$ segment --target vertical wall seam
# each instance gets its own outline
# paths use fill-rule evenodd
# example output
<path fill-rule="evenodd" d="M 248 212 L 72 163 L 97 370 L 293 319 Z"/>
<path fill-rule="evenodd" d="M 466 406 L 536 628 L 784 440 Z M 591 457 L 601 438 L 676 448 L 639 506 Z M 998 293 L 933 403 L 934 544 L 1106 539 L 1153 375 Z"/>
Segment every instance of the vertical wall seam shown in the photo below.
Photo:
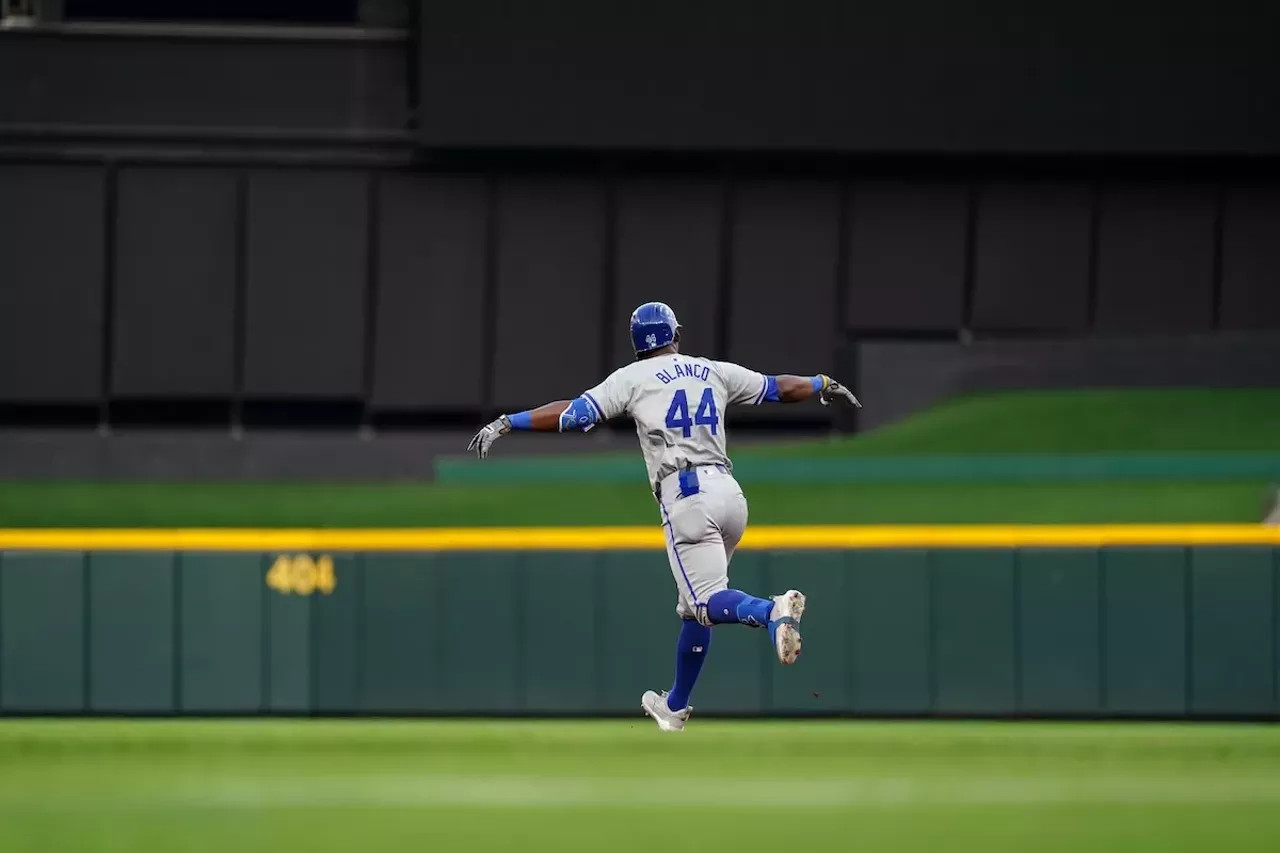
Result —
<path fill-rule="evenodd" d="M 858 707 L 860 686 L 857 678 L 856 655 L 857 620 L 859 611 L 856 606 L 858 590 L 855 578 L 858 571 L 858 551 L 852 550 L 845 553 L 843 559 L 843 602 L 848 618 L 841 623 L 844 630 L 843 642 L 846 664 L 844 668 L 845 708 L 847 712 L 855 713 Z"/>
<path fill-rule="evenodd" d="M 715 334 L 715 351 L 722 353 L 724 358 L 732 358 L 730 332 L 732 325 L 730 321 L 733 305 L 734 273 L 733 250 L 738 196 L 736 184 L 731 174 L 726 174 L 721 177 L 720 198 L 720 225 L 716 298 L 717 310 Z"/>
<path fill-rule="evenodd" d="M 593 574 L 592 591 L 593 647 L 594 652 L 593 667 L 595 686 L 595 701 L 597 709 L 608 710 L 606 706 L 608 692 L 606 686 L 608 674 L 607 660 L 609 656 L 609 650 L 606 645 L 609 635 L 602 630 L 602 618 L 607 602 L 607 585 L 604 577 L 610 569 L 608 552 L 593 552 L 592 576 Z"/>
<path fill-rule="evenodd" d="M 274 645 L 272 636 L 271 591 L 265 580 L 265 574 L 270 568 L 269 562 L 270 556 L 265 552 L 258 555 L 259 599 L 261 626 L 260 624 L 260 686 L 259 713 L 268 714 L 273 710 L 272 669 L 272 656 L 274 652 Z"/>
<path fill-rule="evenodd" d="M 307 701 L 306 716 L 315 716 L 317 712 L 317 665 L 316 654 L 318 630 L 317 625 L 317 596 L 310 596 L 307 602 L 307 627 L 306 631 L 307 641 L 306 671 L 308 676 L 307 689 Z M 334 571 L 336 580 L 338 561 L 334 555 L 335 566 Z"/>
<path fill-rule="evenodd" d="M 248 282 L 249 204 L 249 175 L 242 170 L 236 177 L 234 208 L 234 288 L 231 332 L 233 345 L 231 426 L 232 434 L 238 436 L 243 428 L 243 424 L 246 364 L 247 360 Z"/>
<path fill-rule="evenodd" d="M 601 242 L 601 267 L 600 271 L 602 294 L 599 319 L 601 332 L 598 357 L 602 376 L 611 373 L 615 348 L 615 338 L 619 324 L 618 309 L 618 232 L 618 189 L 615 175 L 611 171 L 602 178 L 600 203 L 602 220 L 599 235 Z"/>
<path fill-rule="evenodd" d="M 1104 714 L 1108 709 L 1110 700 L 1108 686 L 1109 675 L 1108 660 L 1108 634 L 1107 627 L 1108 613 L 1106 549 L 1100 549 L 1096 552 L 1097 564 L 1097 621 L 1098 689 L 1099 711 Z"/>
<path fill-rule="evenodd" d="M 448 651 L 446 623 L 442 620 L 432 620 L 432 640 L 435 671 L 434 690 L 428 700 L 434 711 L 447 710 L 454 713 L 459 709 L 452 704 L 446 705 L 441 700 L 450 698 L 454 680 L 453 675 L 454 669 L 449 658 Z M 442 571 L 439 563 L 440 555 L 435 554 L 428 563 L 432 583 L 430 595 L 433 600 L 446 601 L 449 590 L 449 578 L 446 571 Z M 449 682 L 445 685 L 447 673 Z"/>
<path fill-rule="evenodd" d="M 404 51 L 404 81 L 407 104 L 405 119 L 405 129 L 416 132 L 421 128 L 422 111 L 421 70 L 421 47 Z M 423 37 L 423 20 L 421 4 L 412 2 L 404 5 L 407 11 L 407 29 L 420 44 Z"/>
<path fill-rule="evenodd" d="M 365 279 L 363 291 L 364 315 L 364 328 L 361 415 L 362 427 L 367 430 L 371 426 L 377 363 L 378 305 L 380 282 L 380 261 L 379 240 L 381 221 L 380 203 L 381 191 L 381 180 L 377 171 L 369 171 L 365 177 L 366 231 Z"/>
<path fill-rule="evenodd" d="M 928 709 L 931 714 L 937 714 L 938 694 L 938 672 L 937 659 L 938 655 L 937 644 L 938 637 L 937 624 L 937 568 L 934 551 L 930 550 L 926 552 L 926 577 L 928 585 L 927 595 L 928 613 L 927 623 L 929 635 L 927 668 L 928 672 Z"/>
<path fill-rule="evenodd" d="M 184 699 L 182 685 L 182 679 L 184 667 L 182 637 L 184 620 L 182 590 L 182 571 L 183 565 L 182 552 L 176 551 L 171 552 L 172 607 L 171 608 L 172 622 L 171 630 L 172 634 L 171 646 L 172 650 L 172 682 L 171 687 L 172 695 L 173 713 L 177 714 L 183 711 Z"/>
<path fill-rule="evenodd" d="M 482 301 L 481 392 L 481 409 L 483 418 L 488 419 L 495 414 L 494 403 L 496 380 L 495 374 L 498 326 L 497 317 L 501 307 L 498 303 L 499 283 L 499 258 L 501 242 L 501 219 L 500 214 L 502 195 L 499 179 L 492 174 L 486 177 L 486 207 L 485 230 L 483 241 Z"/>
<path fill-rule="evenodd" d="M 1023 644 L 1022 595 L 1022 549 L 1014 548 L 1013 557 L 1011 592 L 1011 605 L 1012 623 L 1011 628 L 1013 644 L 1013 683 L 1014 707 L 1017 712 L 1023 711 L 1025 705 L 1023 691 Z"/>
<path fill-rule="evenodd" d="M 82 561 L 82 625 L 82 708 L 88 712 L 94 711 L 92 675 L 92 629 L 93 625 L 91 552 L 86 551 L 81 553 Z"/>
<path fill-rule="evenodd" d="M 367 706 L 367 680 L 365 676 L 367 639 L 366 630 L 368 557 L 367 551 L 359 555 L 360 570 L 357 575 L 357 585 L 354 602 L 355 608 L 354 640 L 355 652 L 355 663 L 353 676 L 354 684 L 354 706 L 351 710 L 355 712 L 369 710 Z"/>
<path fill-rule="evenodd" d="M 1193 598 L 1195 593 L 1192 568 L 1193 556 L 1193 548 L 1184 548 L 1182 552 L 1182 560 L 1184 607 L 1183 615 L 1185 628 L 1184 645 L 1184 694 L 1183 698 L 1184 714 L 1193 717 L 1195 691 L 1194 642 L 1195 632 Z"/>
<path fill-rule="evenodd" d="M 116 297 L 117 217 L 118 170 L 115 162 L 109 161 L 106 166 L 103 182 L 103 260 L 102 281 L 101 356 L 99 414 L 99 430 L 103 435 L 110 432 L 110 416 L 114 359 L 114 317 Z"/>
<path fill-rule="evenodd" d="M 847 313 L 850 301 L 848 279 L 851 261 L 851 239 L 852 221 L 851 182 L 843 176 L 837 181 L 837 223 L 835 268 L 834 272 L 836 285 L 836 307 L 834 321 L 837 343 L 843 342 L 847 327 Z"/>
<path fill-rule="evenodd" d="M 512 598 L 513 609 L 512 621 L 517 637 L 521 638 L 520 648 L 515 660 L 515 697 L 518 709 L 526 714 L 529 710 L 528 683 L 527 672 L 528 664 L 527 643 L 522 640 L 528 636 L 527 607 L 527 578 L 529 573 L 526 565 L 528 558 L 526 554 L 515 555 L 516 575 Z"/>

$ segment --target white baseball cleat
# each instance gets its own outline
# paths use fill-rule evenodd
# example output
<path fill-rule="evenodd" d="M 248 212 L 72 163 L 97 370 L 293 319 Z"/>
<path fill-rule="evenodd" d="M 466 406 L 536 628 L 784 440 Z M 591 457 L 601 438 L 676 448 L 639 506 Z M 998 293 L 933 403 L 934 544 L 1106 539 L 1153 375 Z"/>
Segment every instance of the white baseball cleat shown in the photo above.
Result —
<path fill-rule="evenodd" d="M 661 731 L 668 732 L 678 732 L 683 731 L 693 709 L 691 705 L 679 711 L 671 711 L 668 705 L 666 692 L 659 693 L 652 691 L 646 691 L 642 697 L 642 708 L 647 715 L 654 719 Z"/>
<path fill-rule="evenodd" d="M 806 596 L 797 590 L 790 590 L 782 595 L 773 597 L 774 605 L 772 609 L 768 628 L 777 655 L 782 665 L 792 665 L 801 654 L 802 640 L 799 627 L 806 606 Z"/>

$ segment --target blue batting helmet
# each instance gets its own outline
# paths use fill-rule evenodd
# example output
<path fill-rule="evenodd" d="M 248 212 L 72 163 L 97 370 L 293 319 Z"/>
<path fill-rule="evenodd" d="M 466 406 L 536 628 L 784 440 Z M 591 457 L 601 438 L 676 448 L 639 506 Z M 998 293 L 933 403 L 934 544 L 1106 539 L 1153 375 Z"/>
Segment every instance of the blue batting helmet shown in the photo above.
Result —
<path fill-rule="evenodd" d="M 637 355 L 659 349 L 671 344 L 675 339 L 679 325 L 673 310 L 662 302 L 649 302 L 638 307 L 632 314 L 630 320 L 630 332 L 634 350 Z"/>

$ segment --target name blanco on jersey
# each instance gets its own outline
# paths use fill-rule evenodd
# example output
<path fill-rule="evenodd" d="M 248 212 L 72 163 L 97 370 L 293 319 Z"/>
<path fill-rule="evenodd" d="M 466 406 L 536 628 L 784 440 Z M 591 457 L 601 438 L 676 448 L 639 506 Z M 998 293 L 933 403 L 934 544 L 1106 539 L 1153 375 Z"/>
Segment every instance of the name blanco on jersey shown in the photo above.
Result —
<path fill-rule="evenodd" d="M 666 368 L 653 375 L 665 385 L 679 378 L 693 378 L 705 382 L 709 380 L 710 367 L 706 365 L 684 364 L 677 362 L 670 368 Z"/>

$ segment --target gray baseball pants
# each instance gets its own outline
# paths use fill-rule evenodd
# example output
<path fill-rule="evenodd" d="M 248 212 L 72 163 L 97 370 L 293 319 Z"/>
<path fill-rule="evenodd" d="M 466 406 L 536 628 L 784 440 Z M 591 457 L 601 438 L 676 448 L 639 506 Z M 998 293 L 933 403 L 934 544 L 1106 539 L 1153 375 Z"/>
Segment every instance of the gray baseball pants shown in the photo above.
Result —
<path fill-rule="evenodd" d="M 748 504 L 736 479 L 721 466 L 709 465 L 696 467 L 699 490 L 696 494 L 682 496 L 678 473 L 673 473 L 662 480 L 657 490 L 671 571 L 678 590 L 677 612 L 683 619 L 695 619 L 709 625 L 704 607 L 711 595 L 728 588 L 728 566 L 745 530 L 748 519 Z"/>

